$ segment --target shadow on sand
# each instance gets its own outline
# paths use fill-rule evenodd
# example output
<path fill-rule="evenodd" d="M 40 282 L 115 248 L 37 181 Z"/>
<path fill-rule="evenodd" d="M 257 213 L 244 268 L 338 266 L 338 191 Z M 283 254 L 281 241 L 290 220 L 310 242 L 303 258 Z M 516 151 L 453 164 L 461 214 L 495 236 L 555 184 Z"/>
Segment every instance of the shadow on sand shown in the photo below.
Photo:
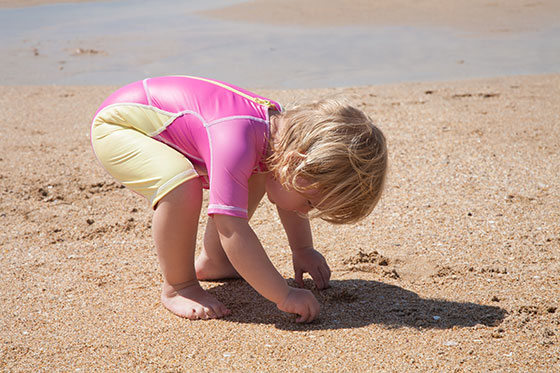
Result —
<path fill-rule="evenodd" d="M 263 324 L 274 324 L 277 328 L 285 330 L 322 330 L 363 327 L 372 324 L 384 325 L 389 328 L 410 327 L 421 329 L 447 329 L 455 327 L 472 327 L 478 324 L 489 326 L 498 326 L 507 314 L 506 310 L 495 306 L 481 305 L 469 302 L 460 302 L 438 299 L 424 299 L 413 292 L 394 285 L 390 285 L 379 282 L 354 279 L 350 280 L 331 280 L 331 288 L 322 291 L 312 290 L 321 305 L 321 316 L 311 324 L 295 324 L 293 316 L 278 311 L 275 305 L 261 296 L 243 280 L 233 280 L 219 285 L 208 290 L 229 307 L 233 313 L 225 319 L 233 322 Z M 312 280 L 306 280 L 306 288 L 313 289 Z M 296 286 L 294 280 L 289 280 L 290 286 Z"/>

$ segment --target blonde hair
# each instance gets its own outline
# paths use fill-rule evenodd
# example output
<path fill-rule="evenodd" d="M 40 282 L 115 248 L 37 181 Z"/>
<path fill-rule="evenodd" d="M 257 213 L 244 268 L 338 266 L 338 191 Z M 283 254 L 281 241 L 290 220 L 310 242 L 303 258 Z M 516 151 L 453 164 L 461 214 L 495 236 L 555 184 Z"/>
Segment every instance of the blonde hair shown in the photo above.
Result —
<path fill-rule="evenodd" d="M 322 197 L 321 201 L 316 207 L 318 211 L 311 216 L 336 224 L 354 223 L 369 215 L 380 199 L 384 186 L 388 161 L 386 141 L 383 134 L 365 113 L 341 100 L 330 99 L 301 106 L 278 114 L 282 125 L 271 141 L 271 153 L 267 160 L 269 169 L 284 187 L 303 193 L 311 189 L 317 189 Z M 302 185 L 296 182 L 300 177 L 310 184 Z"/>

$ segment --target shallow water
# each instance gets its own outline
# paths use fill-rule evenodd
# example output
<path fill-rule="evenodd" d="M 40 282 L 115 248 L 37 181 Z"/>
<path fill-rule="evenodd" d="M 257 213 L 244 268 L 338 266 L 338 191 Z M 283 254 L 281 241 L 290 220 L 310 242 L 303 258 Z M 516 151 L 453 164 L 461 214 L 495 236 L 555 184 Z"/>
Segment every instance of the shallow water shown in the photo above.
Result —
<path fill-rule="evenodd" d="M 0 85 L 38 84 L 43 85 L 120 85 L 146 77 L 170 74 L 185 74 L 212 77 L 249 87 L 270 88 L 304 88 L 352 86 L 426 80 L 451 80 L 478 77 L 560 72 L 560 26 L 532 32 L 484 34 L 445 28 L 391 27 L 338 27 L 310 28 L 245 24 L 206 18 L 195 13 L 199 10 L 231 4 L 232 0 L 217 0 L 210 3 L 203 0 L 170 0 L 163 2 L 128 0 L 124 1 L 58 4 L 16 9 L 0 9 Z"/>

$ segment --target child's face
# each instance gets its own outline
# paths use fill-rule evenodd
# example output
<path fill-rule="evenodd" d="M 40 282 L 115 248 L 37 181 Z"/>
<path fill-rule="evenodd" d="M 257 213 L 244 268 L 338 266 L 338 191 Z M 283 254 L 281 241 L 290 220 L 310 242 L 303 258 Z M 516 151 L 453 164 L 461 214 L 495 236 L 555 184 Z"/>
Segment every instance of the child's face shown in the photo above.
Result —
<path fill-rule="evenodd" d="M 272 203 L 284 210 L 298 212 L 302 214 L 306 214 L 314 208 L 314 202 L 317 203 L 321 200 L 317 194 L 317 193 L 312 190 L 304 195 L 294 190 L 285 189 L 270 173 L 266 180 L 266 189 L 267 195 L 271 203 Z M 302 181 L 301 183 L 303 187 L 306 183 Z"/>

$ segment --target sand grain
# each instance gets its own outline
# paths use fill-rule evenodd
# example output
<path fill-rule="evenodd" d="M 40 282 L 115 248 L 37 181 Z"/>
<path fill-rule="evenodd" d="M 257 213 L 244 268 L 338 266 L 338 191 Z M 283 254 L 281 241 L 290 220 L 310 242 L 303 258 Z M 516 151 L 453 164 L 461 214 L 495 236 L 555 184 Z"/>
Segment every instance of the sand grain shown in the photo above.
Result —
<path fill-rule="evenodd" d="M 260 92 L 285 102 L 329 95 L 343 95 L 370 114 L 389 137 L 391 168 L 386 194 L 372 216 L 356 226 L 335 227 L 318 221 L 314 226 L 316 247 L 325 254 L 333 270 L 332 288 L 316 294 L 322 305 L 322 318 L 312 325 L 299 326 L 252 290 L 244 281 L 208 282 L 203 285 L 233 309 L 233 315 L 223 320 L 192 322 L 175 317 L 161 307 L 158 298 L 161 278 L 151 240 L 151 213 L 142 199 L 112 181 L 96 162 L 89 146 L 89 122 L 98 105 L 115 87 L 0 87 L 0 214 L 1 316 L 0 369 L 8 371 L 64 370 L 233 371 L 429 370 L 460 371 L 552 371 L 560 369 L 560 265 L 559 190 L 560 160 L 560 75 L 548 75 L 441 83 L 424 83 L 344 89 Z M 286 240 L 269 202 L 263 202 L 252 223 L 274 262 L 287 278 L 293 277 Z"/>

